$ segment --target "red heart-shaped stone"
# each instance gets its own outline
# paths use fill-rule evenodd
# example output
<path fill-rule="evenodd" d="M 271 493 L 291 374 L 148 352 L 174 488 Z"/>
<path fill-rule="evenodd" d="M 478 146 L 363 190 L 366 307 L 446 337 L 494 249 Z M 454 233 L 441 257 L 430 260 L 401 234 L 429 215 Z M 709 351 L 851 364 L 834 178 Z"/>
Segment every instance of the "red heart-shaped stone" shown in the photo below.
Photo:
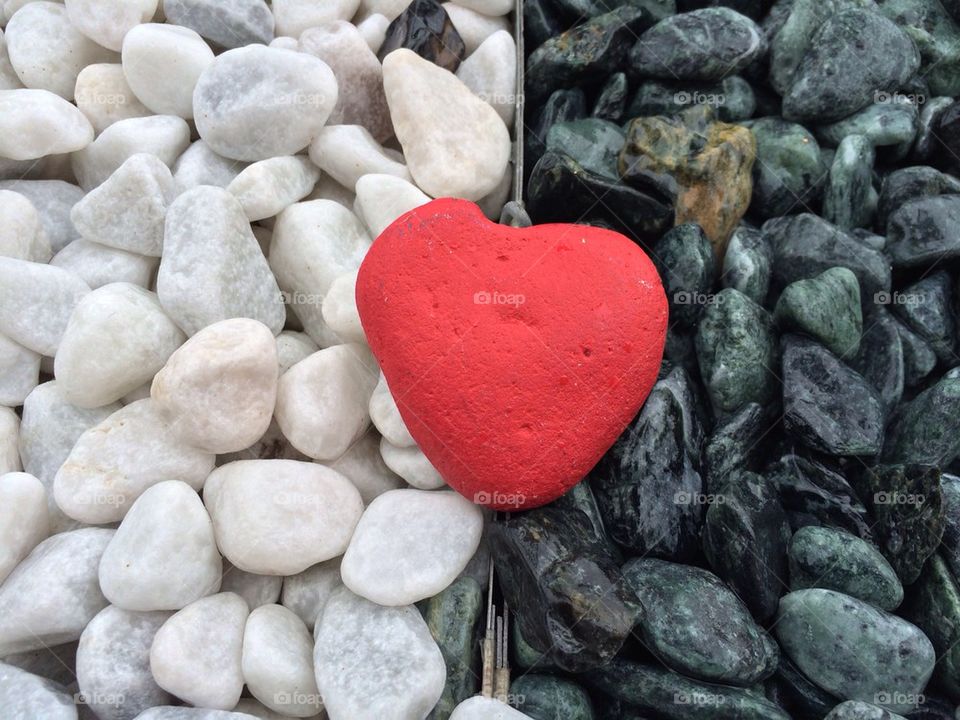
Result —
<path fill-rule="evenodd" d="M 489 222 L 473 202 L 440 198 L 401 216 L 377 238 L 360 267 L 355 297 L 365 333 L 412 437 L 451 487 L 475 502 L 501 511 L 535 507 L 555 499 L 582 479 L 635 417 L 656 380 L 665 340 L 668 303 L 653 263 L 636 244 L 618 233 L 588 226 L 554 224 L 518 229 Z"/>

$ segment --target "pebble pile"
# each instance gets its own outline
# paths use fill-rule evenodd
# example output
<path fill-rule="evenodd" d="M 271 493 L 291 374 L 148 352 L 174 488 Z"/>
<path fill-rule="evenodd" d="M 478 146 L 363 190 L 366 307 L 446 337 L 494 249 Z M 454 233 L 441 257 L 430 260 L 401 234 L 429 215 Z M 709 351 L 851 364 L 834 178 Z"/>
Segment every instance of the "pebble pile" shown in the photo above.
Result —
<path fill-rule="evenodd" d="M 431 0 L 71 0 L 65 2 L 0 1 L 0 512 L 0 716 L 6 720 L 271 720 L 290 717 L 338 720 L 444 720 L 479 690 L 472 632 L 480 614 L 487 570 L 481 508 L 449 489 L 411 437 L 366 342 L 353 297 L 358 269 L 373 239 L 399 216 L 440 196 L 465 197 L 497 219 L 510 191 L 517 62 L 510 2 L 487 0 L 440 4 Z M 467 706 L 455 713 L 461 719 L 490 717 Z M 497 712 L 516 712 L 490 699 Z"/>

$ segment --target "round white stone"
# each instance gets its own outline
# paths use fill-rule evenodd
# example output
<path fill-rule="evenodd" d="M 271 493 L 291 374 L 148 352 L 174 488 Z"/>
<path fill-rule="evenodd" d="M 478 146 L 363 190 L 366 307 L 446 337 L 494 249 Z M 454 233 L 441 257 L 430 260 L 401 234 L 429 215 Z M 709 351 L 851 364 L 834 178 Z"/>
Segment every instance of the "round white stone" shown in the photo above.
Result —
<path fill-rule="evenodd" d="M 374 425 L 387 441 L 393 445 L 401 447 L 412 447 L 417 444 L 410 434 L 401 416 L 395 400 L 390 391 L 383 374 L 381 371 L 377 385 L 371 397 L 369 407 L 371 419 Z"/>
<path fill-rule="evenodd" d="M 117 401 L 153 377 L 186 338 L 182 332 L 163 310 L 155 294 L 130 283 L 111 283 L 91 292 L 79 302 L 70 318 L 55 358 L 55 375 L 66 400 L 77 407 L 95 408 Z"/>
<path fill-rule="evenodd" d="M 322 706 L 313 671 L 313 639 L 303 621 L 292 611 L 280 605 L 273 604 L 260 607 L 250 613 L 244 632 L 242 662 L 243 677 L 251 694 L 269 708 L 293 717 L 309 717 L 317 714 Z"/>
<path fill-rule="evenodd" d="M 55 535 L 41 542 L 10 574 L 0 587 L 0 656 L 52 646 L 76 640 L 93 617 L 108 604 L 100 589 L 97 574 L 101 556 L 114 533 L 113 529 L 85 528 Z"/>
<path fill-rule="evenodd" d="M 217 541 L 223 555 L 236 566 L 249 572 L 274 575 L 292 575 L 322 561 L 338 556 L 344 552 L 362 511 L 362 501 L 358 492 L 346 477 L 322 465 L 290 460 L 249 460 L 230 463 L 215 470 L 210 477 L 203 497 L 214 524 Z"/>
<path fill-rule="evenodd" d="M 29 394 L 38 385 L 41 359 L 39 354 L 15 342 L 4 335 L 0 334 L 0 405 L 14 407 L 21 405 Z"/>
<path fill-rule="evenodd" d="M 462 571 L 478 548 L 483 530 L 483 516 L 480 508 L 456 493 L 444 491 L 437 492 L 403 489 L 385 493 L 372 502 L 363 514 L 341 564 L 341 574 L 344 584 L 357 594 L 382 605 L 394 606 L 407 605 L 437 594 L 446 588 Z"/>
<path fill-rule="evenodd" d="M 275 29 L 277 35 L 295 37 L 299 38 L 302 33 L 309 28 L 334 20 L 349 20 L 355 15 L 361 0 L 327 0 L 319 3 L 314 0 L 274 0 L 272 6 L 275 18 Z"/>
<path fill-rule="evenodd" d="M 49 522 L 47 510 L 47 494 L 43 484 L 38 479 L 27 473 L 15 472 L 0 475 L 0 585 L 10 573 L 49 533 Z"/>
<path fill-rule="evenodd" d="M 217 154 L 202 140 L 197 140 L 188 147 L 177 160 L 173 168 L 176 196 L 199 185 L 209 185 L 226 188 L 241 171 L 246 167 L 247 163 L 223 157 Z"/>
<path fill-rule="evenodd" d="M 96 615 L 82 633 L 76 654 L 76 670 L 79 694 L 100 720 L 126 720 L 153 706 L 170 704 L 175 699 L 156 684 L 149 668 L 149 653 L 155 634 L 172 613 L 166 612 L 133 612 L 109 605 Z"/>
<path fill-rule="evenodd" d="M 100 45 L 115 51 L 119 51 L 126 35 L 139 24 L 148 22 L 156 12 L 159 0 L 64 0 L 67 14 L 74 27 Z"/>
<path fill-rule="evenodd" d="M 277 397 L 276 418 L 284 434 L 296 448 L 310 457 L 319 460 L 334 460 L 347 451 L 352 444 L 361 438 L 370 426 L 368 407 L 377 379 L 375 362 L 368 348 L 358 344 L 345 344 L 324 349 L 297 363 L 280 378 Z"/>
<path fill-rule="evenodd" d="M 391 21 L 401 14 L 410 4 L 412 0 L 361 0 L 361 16 L 368 17 L 373 14 L 381 14 Z"/>
<path fill-rule="evenodd" d="M 222 567 L 210 519 L 199 496 L 193 488 L 180 481 L 166 481 L 157 484 L 143 492 L 131 506 L 102 557 L 99 570 L 100 584 L 104 594 L 113 604 L 128 610 L 143 611 L 181 609 L 193 601 L 216 592 L 219 588 Z"/>
<path fill-rule="evenodd" d="M 77 106 L 90 122 L 97 134 L 119 120 L 149 116 L 151 113 L 135 95 L 126 80 L 121 64 L 99 63 L 86 66 L 78 75 L 75 92 L 75 98 Z"/>
<path fill-rule="evenodd" d="M 314 655 L 316 680 L 330 717 L 357 720 L 407 720 L 426 717 L 435 705 L 443 690 L 446 674 L 444 659 L 419 611 L 414 606 L 384 607 L 368 601 L 343 587 L 336 590 L 329 599 L 319 620 Z"/>
<path fill-rule="evenodd" d="M 309 152 L 310 159 L 335 180 L 346 188 L 355 188 L 357 181 L 364 175 L 375 173 L 391 175 L 407 180 L 411 178 L 410 173 L 405 165 L 387 150 L 379 145 L 367 129 L 359 125 L 333 125 L 322 128 L 310 145 Z"/>
<path fill-rule="evenodd" d="M 81 150 L 93 141 L 94 133 L 89 121 L 76 107 L 55 94 L 43 89 L 13 89 L 0 91 L 0 157 L 16 160 L 31 160 L 45 156 Z"/>
<path fill-rule="evenodd" d="M 245 318 L 236 318 L 218 322 L 203 328 L 174 353 L 152 381 L 151 396 L 155 404 L 169 421 L 174 432 L 183 440 L 202 450 L 218 454 L 240 451 L 256 442 L 266 431 L 272 418 L 277 391 L 278 369 L 276 342 L 270 329 L 258 321 Z"/>
<path fill-rule="evenodd" d="M 274 34 L 274 18 L 269 5 L 263 0 L 163 0 L 163 10 L 169 23 L 191 28 L 215 45 L 228 49 L 239 47 L 254 43 L 269 44 Z"/>
<path fill-rule="evenodd" d="M 64 5 L 53 2 L 29 2 L 16 12 L 7 24 L 5 37 L 10 62 L 25 87 L 50 91 L 69 101 L 73 100 L 77 76 L 82 69 L 90 64 L 116 61 L 115 53 L 99 45 L 83 34 L 71 23 Z"/>
<path fill-rule="evenodd" d="M 383 62 L 384 85 L 396 135 L 403 149 L 408 168 L 418 186 L 431 197 L 453 197 L 475 200 L 482 198 L 498 185 L 509 162 L 511 147 L 509 132 L 503 121 L 493 108 L 475 95 L 456 76 L 406 49 L 390 52 Z"/>
<path fill-rule="evenodd" d="M 122 67 L 126 80 L 138 99 L 148 108 L 158 114 L 167 114 L 189 119 L 193 117 L 193 91 L 201 74 L 213 62 L 214 53 L 200 35 L 188 28 L 165 24 L 149 23 L 135 26 L 124 38 L 122 52 Z"/>
<path fill-rule="evenodd" d="M 431 198 L 410 182 L 399 177 L 382 174 L 370 174 L 360 177 L 356 184 L 356 197 L 355 208 L 359 217 L 364 221 L 372 236 L 376 237 L 400 216 L 431 201 Z"/>
<path fill-rule="evenodd" d="M 278 334 L 284 325 L 285 312 L 280 291 L 240 204 L 233 194 L 222 188 L 199 186 L 181 194 L 169 207 L 166 220 L 163 253 L 157 279 L 157 292 L 164 309 L 189 336 L 219 320 L 242 317 L 258 320 L 268 327 L 273 334 Z"/>
<path fill-rule="evenodd" d="M 424 490 L 431 490 L 443 487 L 446 483 L 440 474 L 417 446 L 400 447 L 392 444 L 385 438 L 381 438 L 380 449 L 383 460 L 388 467 L 410 485 L 416 488 Z"/>
<path fill-rule="evenodd" d="M 361 494 L 364 504 L 368 504 L 380 495 L 390 490 L 406 487 L 405 482 L 386 465 L 380 451 L 380 436 L 373 429 L 353 444 L 349 450 L 336 460 L 328 465 L 349 478 Z"/>
<path fill-rule="evenodd" d="M 443 2 L 442 6 L 449 16 L 455 28 L 463 40 L 467 55 L 472 54 L 486 38 L 500 30 L 510 31 L 511 25 L 506 17 L 486 15 L 454 2 Z"/>
<path fill-rule="evenodd" d="M 28 719 L 39 718 L 46 720 L 77 720 L 77 712 L 73 698 L 54 682 L 9 664 L 0 662 L 0 705 L 7 717 Z"/>
<path fill-rule="evenodd" d="M 46 263 L 51 259 L 52 253 L 50 243 L 39 214 L 31 202 L 26 196 L 10 190 L 0 189 L 0 255 L 33 262 Z"/>
<path fill-rule="evenodd" d="M 352 271 L 339 276 L 333 281 L 323 301 L 322 308 L 323 319 L 332 332 L 345 343 L 366 343 L 366 339 L 357 309 L 355 295 L 356 287 L 357 271 Z"/>
<path fill-rule="evenodd" d="M 242 205 L 248 220 L 255 221 L 273 217 L 287 207 L 307 196 L 313 189 L 320 176 L 320 170 L 306 156 L 282 156 L 256 162 L 243 169 L 226 188 L 235 195 Z"/>
<path fill-rule="evenodd" d="M 355 201 L 355 194 L 353 190 L 346 188 L 329 176 L 322 174 L 320 179 L 312 192 L 305 200 L 309 201 L 321 199 L 333 201 L 349 209 L 353 208 Z"/>
<path fill-rule="evenodd" d="M 319 349 L 315 342 L 305 333 L 287 330 L 283 330 L 276 338 L 279 373 L 283 374 L 292 366 L 315 352 Z"/>
<path fill-rule="evenodd" d="M 148 488 L 162 481 L 179 480 L 199 490 L 213 467 L 214 456 L 185 444 L 176 437 L 168 423 L 149 398 L 134 402 L 118 410 L 82 434 L 57 472 L 54 481 L 54 495 L 59 506 L 70 517 L 89 523 L 107 523 L 121 520 L 135 500 Z"/>
<path fill-rule="evenodd" d="M 108 284 L 120 282 L 130 283 L 146 289 L 150 284 L 159 263 L 159 258 L 145 256 L 82 239 L 78 239 L 72 242 L 61 250 L 51 259 L 50 264 L 76 274 L 93 290 Z"/>
<path fill-rule="evenodd" d="M 233 712 L 221 710 L 176 706 L 158 706 L 149 709 L 140 714 L 133 720 L 264 720 L 245 712 Z"/>
<path fill-rule="evenodd" d="M 54 253 L 58 252 L 71 242 L 80 238 L 75 230 L 70 219 L 70 212 L 74 204 L 85 195 L 83 190 L 77 186 L 60 180 L 2 180 L 0 184 L 0 188 L 15 191 L 27 197 L 39 213 Z"/>
<path fill-rule="evenodd" d="M 376 54 L 384 42 L 390 21 L 385 15 L 375 13 L 368 16 L 356 26 L 358 31 L 372 52 Z"/>
<path fill-rule="evenodd" d="M 507 126 L 511 127 L 514 121 L 516 103 L 517 55 L 516 44 L 511 33 L 505 30 L 499 30 L 484 40 L 481 44 L 459 67 L 456 74 L 459 79 L 479 97 L 493 107 Z"/>
<path fill-rule="evenodd" d="M 313 566 L 300 573 L 284 578 L 280 603 L 298 616 L 309 630 L 313 630 L 317 620 L 332 592 L 342 584 L 340 576 L 340 558 L 334 558 Z"/>
<path fill-rule="evenodd" d="M 150 649 L 150 664 L 152 672 L 158 684 L 181 699 L 198 707 L 227 710 L 237 705 L 243 686 L 241 663 L 244 628 L 249 612 L 246 602 L 235 593 L 219 593 L 193 602 L 172 616 L 159 630 Z"/>
<path fill-rule="evenodd" d="M 496 699 L 479 696 L 475 696 L 464 701 L 457 706 L 450 717 L 450 720 L 531 720 L 530 716 L 524 714 Z"/>
<path fill-rule="evenodd" d="M 216 57 L 200 77 L 193 94 L 194 115 L 199 135 L 219 154 L 233 159 L 253 161 L 284 155 L 292 155 L 306 147 L 324 124 L 335 106 L 337 98 L 337 83 L 334 74 L 325 63 L 307 54 L 255 45 L 227 51 Z"/>

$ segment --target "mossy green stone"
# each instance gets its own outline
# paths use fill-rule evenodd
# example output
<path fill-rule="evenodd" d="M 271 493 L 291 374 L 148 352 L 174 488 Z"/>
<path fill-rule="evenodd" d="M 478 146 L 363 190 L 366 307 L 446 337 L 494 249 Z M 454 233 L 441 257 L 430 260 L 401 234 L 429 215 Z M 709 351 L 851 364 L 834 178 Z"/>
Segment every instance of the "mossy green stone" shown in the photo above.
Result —
<path fill-rule="evenodd" d="M 934 647 L 924 633 L 913 624 L 862 601 L 832 590 L 806 589 L 789 593 L 781 599 L 774 631 L 782 649 L 805 675 L 822 688 L 843 700 L 858 700 L 873 702 L 885 697 L 892 701 L 882 705 L 896 712 L 908 710 L 913 706 L 903 701 L 922 693 L 933 670 L 936 657 Z"/>
<path fill-rule="evenodd" d="M 740 76 L 731 76 L 718 83 L 685 83 L 667 80 L 645 79 L 639 85 L 626 111 L 626 117 L 633 118 L 641 116 L 664 115 L 676 114 L 693 105 L 708 105 L 715 108 L 718 119 L 725 122 L 733 122 L 745 120 L 754 114 L 757 103 L 756 96 L 750 84 Z"/>
<path fill-rule="evenodd" d="M 837 705 L 823 720 L 907 720 L 902 715 L 896 714 L 875 705 L 859 701 L 848 701 Z"/>
<path fill-rule="evenodd" d="M 754 166 L 754 184 L 750 212 L 764 219 L 785 215 L 813 206 L 817 203 L 828 173 L 828 167 L 824 164 L 819 145 L 813 134 L 801 125 L 789 122 L 777 117 L 768 117 L 744 123 L 753 133 L 757 142 L 757 161 Z"/>
<path fill-rule="evenodd" d="M 625 73 L 619 72 L 610 76 L 601 88 L 593 107 L 591 115 L 596 118 L 616 123 L 623 122 L 629 89 L 628 79 Z"/>
<path fill-rule="evenodd" d="M 428 600 L 424 614 L 428 627 L 444 658 L 447 668 L 445 688 L 437 704 L 429 716 L 429 720 L 447 720 L 457 704 L 479 692 L 479 663 L 475 651 L 479 636 L 479 624 L 485 601 L 485 592 L 477 581 L 469 577 L 462 577 L 440 593 Z"/>
<path fill-rule="evenodd" d="M 939 195 L 960 193 L 960 180 L 947 173 L 942 172 L 930 166 L 916 166 L 894 170 L 885 177 L 882 184 L 877 208 L 876 223 L 879 230 L 883 231 L 891 214 L 907 202 L 914 199 Z"/>
<path fill-rule="evenodd" d="M 662 280 L 668 301 L 671 321 L 687 328 L 692 327 L 701 313 L 706 299 L 714 284 L 716 261 L 711 243 L 699 225 L 688 223 L 671 228 L 654 246 L 652 255 Z"/>
<path fill-rule="evenodd" d="M 534 720 L 594 720 L 595 716 L 592 703 L 588 694 L 580 685 L 570 680 L 551 675 L 524 674 L 512 682 L 510 689 L 514 707 Z"/>
<path fill-rule="evenodd" d="M 625 142 L 625 134 L 615 123 L 595 118 L 589 118 L 553 124 L 547 134 L 545 150 L 565 153 L 571 157 L 584 169 L 602 176 L 616 180 L 618 178 L 617 165 L 618 156 Z"/>
<path fill-rule="evenodd" d="M 943 473 L 941 477 L 941 485 L 942 501 L 944 512 L 944 530 L 941 541 L 940 552 L 955 578 L 960 572 L 960 477 L 951 474 Z"/>
<path fill-rule="evenodd" d="M 885 448 L 885 456 L 893 462 L 934 465 L 944 467 L 960 455 L 960 378 L 945 377 L 919 394 L 906 404 L 889 430 Z"/>
<path fill-rule="evenodd" d="M 859 347 L 863 325 L 859 284 L 855 275 L 846 268 L 834 267 L 813 278 L 796 281 L 787 286 L 778 300 L 774 313 L 774 320 L 783 330 L 796 330 L 810 335 L 839 357 L 848 357 L 856 354 Z"/>
<path fill-rule="evenodd" d="M 835 590 L 868 602 L 884 610 L 893 611 L 903 599 L 903 587 L 894 570 L 883 556 L 874 546 L 851 534 L 834 528 L 807 526 L 797 531 L 793 536 L 789 547 L 790 589 L 795 590 L 817 587 Z"/>
<path fill-rule="evenodd" d="M 884 0 L 877 3 L 879 10 L 894 22 L 913 40 L 920 53 L 922 60 L 921 74 L 928 83 L 931 92 L 936 95 L 960 95 L 960 28 L 957 23 L 944 9 L 943 5 L 937 0 Z"/>
<path fill-rule="evenodd" d="M 721 280 L 723 287 L 736 289 L 758 305 L 764 305 L 769 290 L 772 270 L 773 250 L 761 232 L 755 228 L 741 224 L 732 234 L 724 259 Z"/>
<path fill-rule="evenodd" d="M 954 353 L 956 324 L 954 317 L 953 302 L 954 280 L 946 270 L 940 270 L 922 278 L 916 282 L 906 286 L 893 297 L 892 310 L 907 326 L 929 344 L 940 360 L 946 363 L 956 362 L 957 357 Z"/>
<path fill-rule="evenodd" d="M 831 166 L 823 200 L 823 217 L 845 231 L 868 224 L 875 210 L 878 196 L 872 185 L 872 176 L 875 159 L 875 151 L 869 139 L 862 135 L 848 135 L 839 145 Z"/>
<path fill-rule="evenodd" d="M 850 116 L 834 123 L 820 126 L 816 130 L 816 135 L 824 143 L 835 147 L 840 145 L 847 136 L 858 135 L 866 137 L 873 146 L 906 146 L 907 151 L 912 144 L 918 131 L 919 121 L 918 105 L 901 96 L 890 94 L 877 94 L 883 102 L 877 102 Z M 899 156 L 903 153 L 895 153 Z"/>
<path fill-rule="evenodd" d="M 960 195 L 941 195 L 932 197 L 921 197 L 906 202 L 890 215 L 888 223 L 888 239 L 887 250 L 895 268 L 916 268 L 943 261 L 950 261 L 960 257 L 960 233 L 955 232 L 960 222 Z"/>

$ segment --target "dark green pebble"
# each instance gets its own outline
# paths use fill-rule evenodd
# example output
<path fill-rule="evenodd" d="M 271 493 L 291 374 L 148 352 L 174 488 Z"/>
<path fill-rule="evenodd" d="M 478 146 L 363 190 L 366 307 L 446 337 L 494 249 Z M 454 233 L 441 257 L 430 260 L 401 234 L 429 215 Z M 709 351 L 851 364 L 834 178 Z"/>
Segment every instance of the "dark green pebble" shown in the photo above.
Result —
<path fill-rule="evenodd" d="M 534 720 L 594 720 L 595 716 L 592 703 L 588 694 L 580 685 L 570 680 L 551 675 L 525 674 L 514 680 L 510 688 L 510 694 L 514 701 L 514 707 Z"/>

